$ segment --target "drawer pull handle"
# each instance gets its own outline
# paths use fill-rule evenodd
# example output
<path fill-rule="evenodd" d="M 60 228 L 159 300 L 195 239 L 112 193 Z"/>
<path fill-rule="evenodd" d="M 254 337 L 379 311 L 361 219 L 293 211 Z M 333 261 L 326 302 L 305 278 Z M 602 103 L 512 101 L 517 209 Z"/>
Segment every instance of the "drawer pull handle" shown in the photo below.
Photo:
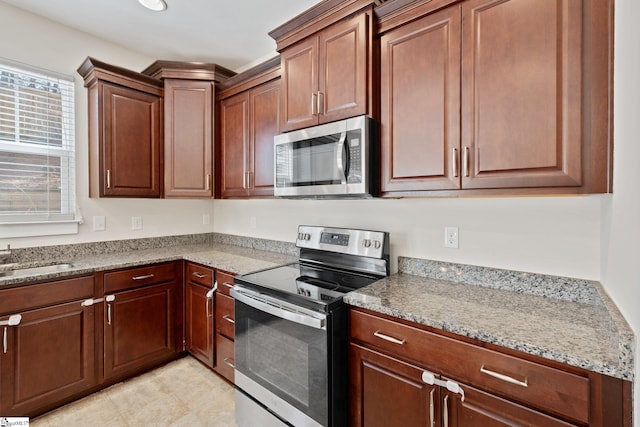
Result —
<path fill-rule="evenodd" d="M 206 277 L 206 274 L 202 274 L 197 272 L 194 272 L 191 274 L 197 278 L 201 279 Z"/>
<path fill-rule="evenodd" d="M 390 342 L 396 344 L 401 345 L 405 344 L 406 340 L 404 339 L 400 340 L 390 336 L 380 333 L 380 331 L 375 331 L 373 335 L 379 338 Z"/>
<path fill-rule="evenodd" d="M 229 288 L 233 288 L 234 285 L 227 282 L 223 282 L 223 285 Z"/>
<path fill-rule="evenodd" d="M 224 315 L 222 318 L 232 324 L 235 324 L 235 322 L 233 318 L 232 318 L 228 315 Z"/>
<path fill-rule="evenodd" d="M 520 381 L 509 376 L 496 372 L 487 369 L 482 365 L 480 372 L 490 376 L 512 384 L 517 385 L 524 387 L 528 387 L 528 382 L 526 378 L 525 381 Z"/>
<path fill-rule="evenodd" d="M 235 365 L 233 360 L 228 358 L 224 358 L 226 359 L 223 359 L 223 362 L 233 369 L 235 369 Z"/>
<path fill-rule="evenodd" d="M 153 278 L 154 276 L 154 274 L 146 274 L 148 275 L 136 276 L 132 277 L 132 280 L 137 281 Z"/>

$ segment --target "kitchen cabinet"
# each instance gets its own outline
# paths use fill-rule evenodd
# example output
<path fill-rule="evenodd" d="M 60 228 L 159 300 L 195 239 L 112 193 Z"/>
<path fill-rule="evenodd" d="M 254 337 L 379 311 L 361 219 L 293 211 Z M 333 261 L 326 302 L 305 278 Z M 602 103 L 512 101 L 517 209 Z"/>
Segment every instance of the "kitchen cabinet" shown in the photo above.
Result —
<path fill-rule="evenodd" d="M 439 10 L 425 2 L 418 2 L 411 13 L 401 14 L 397 6 L 390 4 L 379 7 L 381 56 L 381 190 L 387 195 L 433 194 L 434 189 L 445 195 L 461 194 L 460 189 L 470 194 L 541 193 L 586 193 L 610 191 L 609 157 L 610 153 L 610 104 L 607 98 L 610 87 L 609 65 L 611 46 L 602 41 L 611 30 L 605 7 L 592 1 L 578 2 L 567 0 L 543 3 L 527 0 L 467 0 Z M 593 122 L 597 110 L 606 114 Z"/>
<path fill-rule="evenodd" d="M 177 262 L 161 264 L 104 273 L 104 380 L 122 379 L 145 369 L 176 357 L 178 350 L 182 350 L 182 340 L 178 339 L 177 326 L 177 319 L 182 317 L 182 310 L 177 309 L 183 302 L 179 296 L 182 292 L 180 271 Z"/>
<path fill-rule="evenodd" d="M 352 308 L 350 314 L 349 347 L 351 426 L 389 425 L 401 420 L 398 425 L 409 426 L 478 426 L 528 425 L 533 426 L 564 426 L 575 425 L 608 426 L 623 425 L 624 401 L 621 380 L 555 363 L 545 364 L 533 357 L 515 352 L 502 352 L 472 340 L 437 333 L 415 323 L 393 319 L 388 316 Z"/>
<path fill-rule="evenodd" d="M 209 198 L 214 196 L 214 160 L 213 156 L 215 128 L 215 95 L 218 85 L 236 73 L 216 64 L 167 61 L 155 61 L 141 73 L 162 80 L 164 87 L 164 198 Z"/>
<path fill-rule="evenodd" d="M 78 70 L 83 79 L 88 90 L 89 118 L 89 183 L 90 197 L 136 197 L 159 198 L 162 192 L 162 173 L 161 168 L 162 146 L 162 104 L 163 89 L 160 81 L 133 71 L 103 63 L 88 57 Z"/>
<path fill-rule="evenodd" d="M 234 299 L 230 295 L 230 290 L 234 284 L 233 275 L 217 270 L 216 275 L 219 287 L 216 297 L 215 324 L 216 362 L 214 370 L 230 382 L 234 384 L 234 377 L 235 361 L 234 357 L 235 321 Z"/>
<path fill-rule="evenodd" d="M 214 270 L 191 262 L 187 262 L 185 274 L 185 301 L 186 325 L 185 339 L 186 351 L 212 369 L 215 363 L 214 355 L 214 294 L 217 289 L 217 284 L 214 279 Z"/>
<path fill-rule="evenodd" d="M 292 26 L 285 24 L 269 34 L 276 40 L 281 57 L 282 71 L 281 116 L 281 131 L 288 131 L 364 114 L 373 114 L 373 19 L 371 2 L 352 2 L 345 2 L 342 7 L 349 8 L 352 16 L 341 14 L 318 21 L 319 7 L 311 9 L 297 18 L 298 21 L 306 19 L 312 22 L 296 23 L 295 31 L 286 31 Z"/>
<path fill-rule="evenodd" d="M 45 412 L 82 394 L 98 383 L 95 329 L 96 306 L 84 304 L 87 299 L 91 300 L 94 294 L 94 277 L 79 277 L 14 288 L 0 291 L 0 320 L 3 324 L 3 350 L 0 354 L 0 413 L 4 416 L 31 416 Z M 13 324 L 7 324 L 10 317 L 14 318 Z"/>
<path fill-rule="evenodd" d="M 280 133 L 280 58 L 275 58 L 247 73 L 240 74 L 229 80 L 221 87 L 220 102 L 220 160 L 219 167 L 220 198 L 273 196 L 274 170 L 273 137 Z"/>

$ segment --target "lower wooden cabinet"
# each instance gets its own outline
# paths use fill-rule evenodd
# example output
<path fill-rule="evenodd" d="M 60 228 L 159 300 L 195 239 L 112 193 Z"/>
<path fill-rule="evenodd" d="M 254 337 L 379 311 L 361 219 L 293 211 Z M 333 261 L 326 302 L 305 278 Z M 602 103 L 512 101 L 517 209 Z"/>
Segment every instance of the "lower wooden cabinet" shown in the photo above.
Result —
<path fill-rule="evenodd" d="M 97 308 L 92 305 L 84 306 L 83 302 L 94 295 L 94 277 L 81 277 L 0 291 L 0 298 L 3 302 L 0 311 L 0 322 L 7 323 L 12 316 L 14 324 L 19 316 L 18 325 L 6 324 L 2 327 L 3 339 L 3 350 L 0 354 L 0 415 L 5 416 L 31 416 L 42 413 L 64 403 L 98 384 L 94 321 Z"/>
<path fill-rule="evenodd" d="M 437 333 L 412 322 L 398 321 L 386 316 L 360 309 L 351 308 L 349 319 L 349 364 L 350 426 L 370 427 L 395 425 L 410 426 L 540 426 L 627 426 L 625 416 L 631 393 L 631 382 L 550 362 L 549 366 L 529 355 L 489 349 L 482 343 L 476 344 Z"/>
<path fill-rule="evenodd" d="M 234 302 L 229 292 L 234 283 L 233 275 L 194 263 L 187 262 L 185 273 L 185 297 L 186 317 L 185 350 L 233 384 L 234 375 Z"/>
<path fill-rule="evenodd" d="M 174 357 L 176 353 L 175 342 L 174 296 L 176 283 L 171 282 L 135 289 L 114 294 L 115 300 L 105 302 L 106 319 L 104 326 L 104 374 L 106 380 L 114 377 L 123 377 L 138 371 L 142 368 Z"/>

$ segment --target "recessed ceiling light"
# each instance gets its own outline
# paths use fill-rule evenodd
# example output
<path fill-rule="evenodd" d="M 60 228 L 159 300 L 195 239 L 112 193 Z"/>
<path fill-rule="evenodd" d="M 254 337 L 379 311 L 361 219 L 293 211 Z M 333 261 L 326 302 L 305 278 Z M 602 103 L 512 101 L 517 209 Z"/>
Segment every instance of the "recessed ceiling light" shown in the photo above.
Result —
<path fill-rule="evenodd" d="M 167 6 L 164 0 L 138 0 L 140 4 L 141 4 L 145 7 L 153 11 L 163 11 L 167 9 Z"/>

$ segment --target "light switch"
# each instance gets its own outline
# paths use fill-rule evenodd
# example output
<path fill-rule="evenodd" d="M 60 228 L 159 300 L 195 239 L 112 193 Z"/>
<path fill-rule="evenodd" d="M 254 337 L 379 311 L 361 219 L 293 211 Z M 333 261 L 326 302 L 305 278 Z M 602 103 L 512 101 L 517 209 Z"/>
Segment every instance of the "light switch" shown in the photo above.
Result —
<path fill-rule="evenodd" d="M 132 220 L 131 225 L 132 223 L 132 230 L 140 230 L 143 228 L 142 217 L 140 216 L 134 216 L 130 219 Z"/>
<path fill-rule="evenodd" d="M 106 228 L 106 220 L 105 216 L 93 216 L 93 231 L 104 231 Z"/>

